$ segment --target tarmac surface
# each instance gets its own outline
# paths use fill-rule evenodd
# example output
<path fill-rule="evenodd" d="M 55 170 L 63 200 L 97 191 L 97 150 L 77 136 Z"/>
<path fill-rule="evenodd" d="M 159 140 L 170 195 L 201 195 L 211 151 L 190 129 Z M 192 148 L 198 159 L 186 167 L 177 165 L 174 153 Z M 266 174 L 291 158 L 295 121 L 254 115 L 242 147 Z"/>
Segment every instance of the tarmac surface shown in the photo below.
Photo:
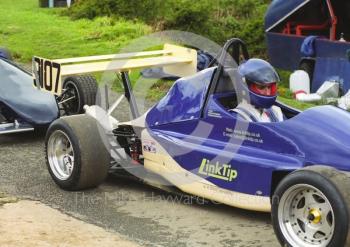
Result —
<path fill-rule="evenodd" d="M 272 228 L 269 214 L 251 212 L 233 208 L 228 206 L 205 202 L 185 196 L 169 194 L 135 181 L 110 175 L 104 184 L 95 189 L 82 192 L 68 192 L 60 190 L 52 181 L 47 170 L 44 155 L 44 137 L 42 133 L 32 132 L 12 135 L 0 136 L 0 191 L 7 193 L 22 199 L 36 200 L 59 210 L 64 213 L 86 222 L 94 224 L 110 231 L 118 233 L 127 239 L 143 246 L 167 246 L 171 247 L 192 246 L 212 246 L 223 247 L 236 246 L 257 247 L 261 246 L 275 247 L 279 246 Z"/>

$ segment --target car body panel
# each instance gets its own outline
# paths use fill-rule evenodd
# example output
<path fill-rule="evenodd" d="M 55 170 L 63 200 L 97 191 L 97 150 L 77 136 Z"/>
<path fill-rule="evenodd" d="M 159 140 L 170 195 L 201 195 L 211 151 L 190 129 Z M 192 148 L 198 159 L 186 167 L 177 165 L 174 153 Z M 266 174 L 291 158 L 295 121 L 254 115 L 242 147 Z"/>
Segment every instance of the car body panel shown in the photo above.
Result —
<path fill-rule="evenodd" d="M 20 120 L 25 122 L 34 126 L 44 126 L 49 124 L 59 117 L 59 112 L 56 100 L 54 95 L 38 90 L 33 86 L 33 80 L 31 75 L 14 65 L 2 59 L 0 59 L 0 101 L 3 105 L 11 110 Z"/>
<path fill-rule="evenodd" d="M 142 137 L 141 139 L 144 146 L 143 150 L 144 160 L 144 166 L 147 170 L 160 175 L 171 184 L 184 192 L 205 198 L 206 199 L 240 208 L 257 211 L 268 212 L 271 210 L 270 197 L 259 194 L 250 194 L 238 192 L 238 190 L 224 188 L 217 185 L 215 180 L 214 183 L 207 179 L 209 177 L 202 174 L 205 168 L 201 168 L 208 161 L 199 157 L 193 157 L 197 154 L 194 151 L 188 154 L 191 160 L 186 164 L 193 164 L 198 160 L 201 164 L 194 166 L 194 170 L 189 170 L 190 168 L 185 166 L 186 161 L 179 156 L 177 157 L 173 157 L 174 153 L 169 150 L 174 148 L 174 143 L 181 148 L 188 146 L 189 143 L 184 143 L 175 138 L 170 138 L 167 133 L 155 131 L 150 131 L 147 129 L 142 130 Z M 230 184 L 240 184 L 245 182 L 241 179 L 239 183 L 236 179 Z M 230 169 L 230 173 L 235 173 L 236 169 Z M 207 150 L 199 147 L 200 152 Z M 145 148 L 146 144 L 148 146 L 152 146 L 152 148 Z M 165 145 L 167 141 L 171 145 Z M 206 153 L 207 157 L 210 157 L 207 151 Z M 188 152 L 186 148 L 183 151 Z M 197 172 L 201 170 L 201 174 Z M 182 152 L 179 148 L 178 151 Z"/>
<path fill-rule="evenodd" d="M 199 118 L 201 113 L 207 91 L 214 72 L 215 68 L 211 68 L 202 71 L 191 77 L 188 77 L 177 80 L 167 94 L 152 108 L 147 116 L 147 124 L 150 126 L 182 121 Z"/>
<path fill-rule="evenodd" d="M 146 114 L 146 126 L 152 141 L 160 145 L 166 152 L 169 157 L 175 161 L 178 166 L 195 175 L 200 177 L 221 189 L 242 193 L 247 195 L 267 197 L 271 196 L 272 178 L 274 172 L 279 171 L 289 172 L 311 165 L 328 165 L 344 171 L 350 171 L 350 166 L 348 162 L 350 154 L 350 124 L 350 113 L 332 106 L 322 106 L 309 109 L 286 121 L 275 123 L 260 123 L 248 122 L 238 119 L 236 113 L 231 113 L 220 104 L 219 99 L 224 94 L 217 94 L 211 95 L 205 108 L 203 117 L 199 114 L 184 118 L 179 117 L 188 114 L 189 109 L 198 109 L 199 106 L 204 107 L 198 97 L 206 86 L 200 87 L 195 85 L 202 83 L 204 78 L 211 78 L 212 71 L 206 70 L 196 76 L 179 80 L 165 97 Z M 184 93 L 179 92 L 179 88 L 193 97 L 188 97 L 184 100 Z M 178 109 L 174 111 L 169 110 L 166 103 L 171 102 L 170 109 Z M 183 107 L 184 102 L 196 108 Z M 190 90 L 200 90 L 189 94 Z M 229 93 L 234 97 L 234 92 Z M 164 170 L 160 175 L 165 175 Z M 176 89 L 176 93 L 171 92 Z M 150 140 L 141 140 L 147 142 Z"/>

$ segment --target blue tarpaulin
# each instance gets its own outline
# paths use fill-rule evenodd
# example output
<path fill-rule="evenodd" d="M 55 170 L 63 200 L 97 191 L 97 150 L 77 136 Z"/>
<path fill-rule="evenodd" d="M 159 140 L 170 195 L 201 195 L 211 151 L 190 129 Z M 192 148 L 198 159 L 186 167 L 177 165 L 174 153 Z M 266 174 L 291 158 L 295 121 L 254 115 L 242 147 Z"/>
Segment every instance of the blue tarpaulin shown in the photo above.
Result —
<path fill-rule="evenodd" d="M 265 19 L 265 30 L 268 31 L 294 13 L 306 4 L 312 0 L 274 0 L 270 6 L 266 14 Z"/>
<path fill-rule="evenodd" d="M 317 38 L 317 36 L 308 36 L 304 41 L 302 44 L 301 48 L 301 52 L 304 57 L 314 57 L 316 54 L 315 46 L 315 42 Z"/>

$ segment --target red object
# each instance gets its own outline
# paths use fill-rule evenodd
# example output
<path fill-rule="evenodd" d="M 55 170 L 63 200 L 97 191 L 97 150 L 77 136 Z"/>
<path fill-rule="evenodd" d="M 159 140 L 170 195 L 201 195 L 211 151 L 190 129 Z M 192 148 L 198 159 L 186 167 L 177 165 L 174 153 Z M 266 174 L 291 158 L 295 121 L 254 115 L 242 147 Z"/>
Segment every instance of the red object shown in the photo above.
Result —
<path fill-rule="evenodd" d="M 336 40 L 336 28 L 338 21 L 336 16 L 335 15 L 333 7 L 330 0 L 327 0 L 327 3 L 331 18 L 331 23 L 332 27 L 331 25 L 330 36 L 330 40 L 332 41 Z"/>
<path fill-rule="evenodd" d="M 296 28 L 296 35 L 301 36 L 303 35 L 303 31 L 312 30 L 323 30 L 328 28 L 329 27 L 329 23 L 328 19 L 325 23 L 318 25 L 297 25 Z"/>
<path fill-rule="evenodd" d="M 293 93 L 293 95 L 295 99 L 297 95 L 300 94 L 308 94 L 303 90 L 299 90 Z"/>
<path fill-rule="evenodd" d="M 263 85 L 256 83 L 251 83 L 249 86 L 250 90 L 255 93 L 264 96 L 275 96 L 277 93 L 277 83 L 272 83 L 267 85 Z"/>
<path fill-rule="evenodd" d="M 327 30 L 330 26 L 330 35 L 329 39 L 332 41 L 336 41 L 336 32 L 338 21 L 337 16 L 335 15 L 333 7 L 330 0 L 326 0 L 329 13 L 330 17 L 331 18 L 322 24 L 300 24 L 292 22 L 287 22 L 282 32 L 284 34 L 294 34 L 299 36 L 303 36 L 303 32 L 306 31 L 310 31 Z"/>
<path fill-rule="evenodd" d="M 284 28 L 282 33 L 285 34 L 290 34 L 288 35 L 292 34 L 292 23 L 291 22 L 287 22 L 286 26 L 284 27 L 286 28 Z"/>
<path fill-rule="evenodd" d="M 141 149 L 141 143 L 140 145 L 139 141 L 135 141 L 130 147 L 130 153 L 131 159 L 133 164 L 139 164 L 141 163 L 140 156 L 142 152 Z"/>

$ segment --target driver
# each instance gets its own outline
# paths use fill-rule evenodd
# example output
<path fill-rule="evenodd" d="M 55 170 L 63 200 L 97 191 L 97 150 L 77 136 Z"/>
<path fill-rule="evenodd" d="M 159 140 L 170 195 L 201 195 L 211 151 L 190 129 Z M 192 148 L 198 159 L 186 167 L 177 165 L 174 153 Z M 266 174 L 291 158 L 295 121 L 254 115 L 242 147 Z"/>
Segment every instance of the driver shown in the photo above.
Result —
<path fill-rule="evenodd" d="M 238 72 L 241 79 L 238 84 L 238 89 L 242 94 L 242 100 L 235 109 L 230 110 L 231 112 L 235 112 L 242 118 L 250 122 L 279 122 L 284 120 L 284 117 L 280 107 L 274 105 L 277 97 L 277 83 L 281 80 L 273 67 L 266 61 L 259 59 L 249 59 L 238 67 Z"/>

